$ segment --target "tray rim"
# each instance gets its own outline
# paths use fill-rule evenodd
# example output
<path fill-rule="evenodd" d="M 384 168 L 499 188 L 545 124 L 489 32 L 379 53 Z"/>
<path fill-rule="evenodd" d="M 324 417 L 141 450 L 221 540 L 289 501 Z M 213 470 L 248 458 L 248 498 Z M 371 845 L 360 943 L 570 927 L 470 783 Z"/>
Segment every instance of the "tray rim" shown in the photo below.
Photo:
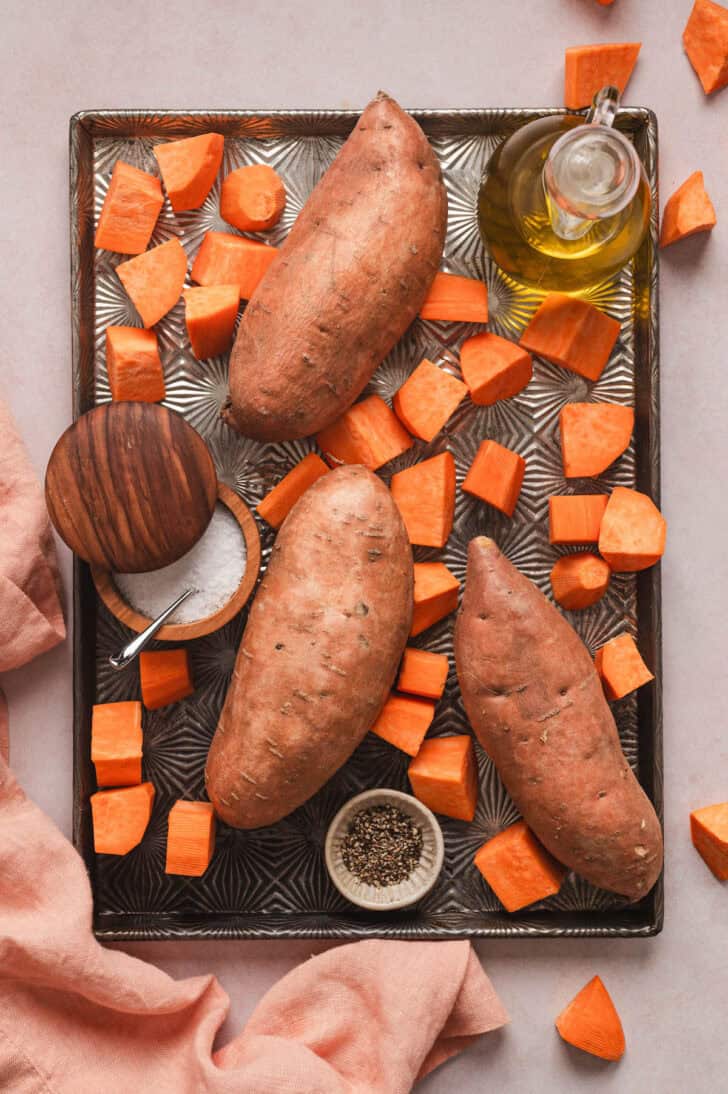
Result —
<path fill-rule="evenodd" d="M 115 942 L 212 939 L 351 939 L 381 937 L 414 939 L 599 937 L 640 938 L 657 936 L 664 926 L 664 869 L 655 887 L 637 906 L 610 912 L 588 913 L 593 925 L 569 924 L 569 917 L 583 917 L 585 913 L 560 912 L 558 924 L 541 914 L 478 926 L 442 922 L 466 917 L 464 913 L 434 917 L 432 928 L 380 927 L 370 917 L 338 916 L 339 926 L 328 924 L 324 913 L 225 915 L 203 923 L 197 918 L 97 913 L 94 897 L 93 931 L 98 939 Z M 361 110 L 286 108 L 244 110 L 167 108 L 141 109 L 84 109 L 73 114 L 69 120 L 72 410 L 74 421 L 93 404 L 93 378 L 90 386 L 82 371 L 88 341 L 83 328 L 84 308 L 90 306 L 80 291 L 82 271 L 79 183 L 83 153 L 91 151 L 96 123 L 147 120 L 146 124 L 187 119 L 227 121 L 307 118 L 355 124 Z M 636 474 L 656 503 L 660 505 L 659 304 L 659 253 L 656 243 L 658 204 L 658 120 L 651 108 L 625 106 L 618 111 L 617 122 L 640 123 L 653 150 L 647 171 L 654 195 L 650 233 L 636 260 L 649 287 L 647 361 L 650 373 L 644 389 L 636 385 L 635 403 L 647 401 L 646 417 L 648 436 L 637 452 Z M 73 573 L 73 843 L 83 857 L 89 876 L 93 878 L 94 854 L 88 843 L 88 809 L 83 810 L 81 772 L 89 763 L 82 727 L 87 723 L 93 699 L 95 632 L 91 643 L 84 623 L 85 608 L 95 596 L 88 566 L 74 556 Z M 648 603 L 649 611 L 638 613 L 639 636 L 649 641 L 656 677 L 644 715 L 641 704 L 637 724 L 647 720 L 651 730 L 648 755 L 640 766 L 640 781 L 646 788 L 664 830 L 663 771 L 661 571 L 660 564 L 638 575 L 638 600 Z M 430 123 L 485 119 L 495 116 L 524 123 L 532 118 L 585 113 L 558 107 L 471 107 L 463 108 L 405 108 L 416 120 Z M 303 922 L 303 926 L 280 925 L 281 918 Z M 244 919 L 255 920 L 255 928 L 245 928 Z M 88 182 L 93 192 L 93 171 Z"/>

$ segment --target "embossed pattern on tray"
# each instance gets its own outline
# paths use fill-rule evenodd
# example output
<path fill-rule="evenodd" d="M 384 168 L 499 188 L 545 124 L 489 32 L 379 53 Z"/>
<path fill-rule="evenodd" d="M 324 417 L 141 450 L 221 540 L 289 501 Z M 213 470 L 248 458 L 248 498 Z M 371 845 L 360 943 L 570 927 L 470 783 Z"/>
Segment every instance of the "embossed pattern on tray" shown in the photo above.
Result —
<path fill-rule="evenodd" d="M 188 643 L 197 690 L 188 701 L 145 715 L 145 774 L 158 789 L 153 816 L 143 844 L 123 858 L 93 855 L 88 803 L 94 784 L 88 749 L 90 703 L 139 697 L 137 670 L 112 671 L 106 660 L 130 635 L 96 600 L 85 566 L 77 562 L 75 598 L 76 643 L 75 836 L 93 879 L 96 933 L 105 938 L 327 936 L 441 937 L 459 935 L 645 935 L 660 930 L 662 915 L 662 882 L 637 908 L 570 875 L 558 896 L 514 916 L 506 915 L 471 861 L 480 844 L 518 816 L 491 763 L 477 745 L 481 792 L 474 824 L 440 818 L 446 843 L 445 867 L 436 888 L 417 909 L 385 916 L 354 912 L 328 880 L 322 855 L 327 824 L 346 799 L 371 786 L 407 789 L 407 757 L 371 734 L 337 775 L 307 804 L 272 828 L 243 833 L 220 825 L 213 863 L 200 881 L 165 875 L 166 814 L 177 797 L 203 797 L 203 765 L 228 682 L 246 613 L 207 638 Z M 458 490 L 454 531 L 444 552 L 415 548 L 417 560 L 440 558 L 463 580 L 468 539 L 482 533 L 493 536 L 516 565 L 548 593 L 548 576 L 558 551 L 547 543 L 548 494 L 610 490 L 615 484 L 638 485 L 659 500 L 656 222 L 650 237 L 633 264 L 616 279 L 594 289 L 589 298 L 621 322 L 621 337 L 603 376 L 596 384 L 535 358 L 533 381 L 520 396 L 486 408 L 464 402 L 432 445 L 421 443 L 382 470 L 382 477 L 446 447 L 453 453 L 460 484 L 481 440 L 488 435 L 520 452 L 528 462 L 521 499 L 512 520 Z M 269 163 L 285 180 L 288 202 L 279 226 L 258 237 L 280 242 L 357 118 L 351 113 L 101 113 L 80 114 L 71 124 L 72 246 L 75 413 L 110 398 L 104 358 L 104 329 L 111 323 L 141 324 L 114 271 L 121 256 L 93 249 L 93 230 L 114 164 L 119 158 L 157 174 L 152 148 L 159 141 L 216 128 L 226 135 L 223 172 L 248 163 Z M 478 233 L 474 202 L 483 168 L 497 143 L 523 123 L 552 111 L 487 110 L 455 112 L 416 112 L 442 164 L 450 204 L 444 267 L 486 279 L 490 293 L 491 330 L 516 339 L 542 297 L 505 277 L 485 254 Z M 252 508 L 275 482 L 314 445 L 310 441 L 266 445 L 238 436 L 218 421 L 227 390 L 227 358 L 196 362 L 188 343 L 181 302 L 157 326 L 167 386 L 166 404 L 184 415 L 208 441 L 220 476 Z M 566 613 L 592 651 L 625 628 L 638 635 L 657 676 L 656 684 L 614 706 L 626 756 L 661 811 L 659 569 L 637 576 L 615 575 L 603 601 L 584 613 Z M 606 400 L 636 405 L 635 443 L 600 480 L 564 480 L 558 437 L 558 412 L 565 402 L 578 399 Z M 390 398 L 424 355 L 457 370 L 457 348 L 475 325 L 417 321 L 377 371 L 367 390 Z M 152 242 L 179 235 L 191 265 L 206 230 L 235 231 L 219 217 L 219 179 L 200 210 L 175 215 L 166 200 Z M 454 672 L 451 617 L 418 637 L 413 644 L 449 654 L 451 670 L 431 733 L 469 732 Z M 656 187 L 656 126 L 646 110 L 621 110 L 618 125 L 635 140 L 652 183 Z M 265 566 L 274 540 L 270 528 L 259 521 Z"/>

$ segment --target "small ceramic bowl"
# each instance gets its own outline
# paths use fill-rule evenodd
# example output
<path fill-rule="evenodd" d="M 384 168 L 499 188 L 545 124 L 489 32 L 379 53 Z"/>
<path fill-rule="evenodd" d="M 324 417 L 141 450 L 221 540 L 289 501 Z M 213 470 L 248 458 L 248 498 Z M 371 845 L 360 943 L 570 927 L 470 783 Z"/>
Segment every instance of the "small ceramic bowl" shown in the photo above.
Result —
<path fill-rule="evenodd" d="M 422 899 L 433 888 L 442 868 L 444 856 L 444 843 L 441 828 L 433 813 L 417 799 L 410 795 L 390 789 L 377 789 L 364 792 L 354 797 L 341 808 L 329 826 L 325 843 L 325 860 L 332 882 L 346 899 L 364 909 L 374 911 L 391 911 L 407 907 Z M 393 805 L 409 815 L 422 831 L 423 841 L 422 855 L 419 863 L 411 875 L 401 883 L 381 888 L 362 882 L 348 870 L 343 861 L 342 844 L 354 815 L 365 809 L 377 805 Z"/>
<path fill-rule="evenodd" d="M 218 610 L 205 618 L 185 623 L 171 623 L 163 625 L 155 636 L 156 640 L 171 642 L 190 640 L 207 635 L 220 628 L 237 614 L 248 600 L 258 576 L 261 556 L 260 540 L 254 517 L 236 493 L 223 483 L 218 483 L 218 501 L 225 505 L 239 525 L 246 544 L 246 566 L 238 588 L 227 602 Z M 132 607 L 122 596 L 114 581 L 111 572 L 92 564 L 91 575 L 98 595 L 112 614 L 133 631 L 139 633 L 149 626 L 153 620 Z"/>

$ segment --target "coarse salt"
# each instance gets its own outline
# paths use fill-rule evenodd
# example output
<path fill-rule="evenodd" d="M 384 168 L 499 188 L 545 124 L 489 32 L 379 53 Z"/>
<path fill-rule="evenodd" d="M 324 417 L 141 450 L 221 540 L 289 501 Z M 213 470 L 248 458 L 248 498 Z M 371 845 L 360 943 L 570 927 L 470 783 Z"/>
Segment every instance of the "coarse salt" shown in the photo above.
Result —
<path fill-rule="evenodd" d="M 243 578 L 246 562 L 246 545 L 238 522 L 226 507 L 218 502 L 208 527 L 194 546 L 178 560 L 168 566 L 150 572 L 112 575 L 119 592 L 131 607 L 151 618 L 155 618 L 189 587 L 196 590 L 175 610 L 168 623 L 191 623 L 205 618 L 221 609 L 233 596 Z"/>

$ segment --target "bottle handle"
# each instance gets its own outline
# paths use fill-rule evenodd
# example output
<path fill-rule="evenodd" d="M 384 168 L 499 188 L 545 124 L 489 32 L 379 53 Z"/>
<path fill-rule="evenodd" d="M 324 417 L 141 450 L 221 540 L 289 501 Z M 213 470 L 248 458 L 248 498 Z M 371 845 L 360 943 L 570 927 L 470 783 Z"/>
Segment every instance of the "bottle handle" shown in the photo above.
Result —
<path fill-rule="evenodd" d="M 586 124 L 599 125 L 611 128 L 614 124 L 620 101 L 620 94 L 616 86 L 610 85 L 601 88 L 594 96 L 591 107 L 586 117 Z"/>

